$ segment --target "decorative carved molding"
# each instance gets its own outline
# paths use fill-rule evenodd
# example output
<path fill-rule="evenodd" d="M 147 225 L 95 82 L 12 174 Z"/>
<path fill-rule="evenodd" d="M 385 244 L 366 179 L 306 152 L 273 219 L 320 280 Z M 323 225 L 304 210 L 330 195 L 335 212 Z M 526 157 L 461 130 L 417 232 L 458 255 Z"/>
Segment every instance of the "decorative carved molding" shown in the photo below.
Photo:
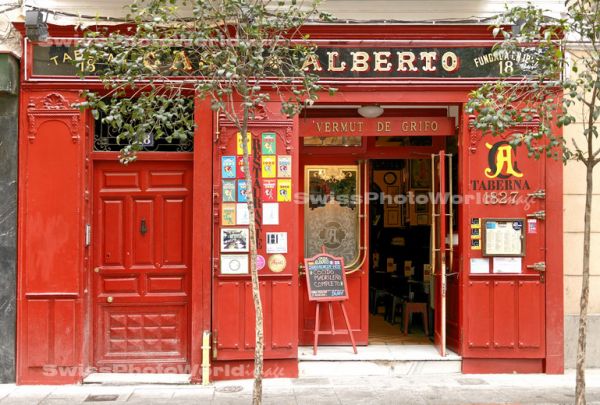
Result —
<path fill-rule="evenodd" d="M 58 93 L 51 93 L 37 97 L 31 97 L 27 106 L 28 128 L 27 137 L 30 143 L 34 143 L 40 126 L 47 121 L 59 121 L 66 124 L 71 134 L 72 143 L 80 143 L 81 115 L 79 110 L 71 106 L 71 101 L 63 95 Z"/>
<path fill-rule="evenodd" d="M 44 98 L 42 102 L 45 109 L 55 110 L 60 109 L 71 109 L 70 103 L 68 101 L 63 95 L 56 93 L 51 93 Z"/>

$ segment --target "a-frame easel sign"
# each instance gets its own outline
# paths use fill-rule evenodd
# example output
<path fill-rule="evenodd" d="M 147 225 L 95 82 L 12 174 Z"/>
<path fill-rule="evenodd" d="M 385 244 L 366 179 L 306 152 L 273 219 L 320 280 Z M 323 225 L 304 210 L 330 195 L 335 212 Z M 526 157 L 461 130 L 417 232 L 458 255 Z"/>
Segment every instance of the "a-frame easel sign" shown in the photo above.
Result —
<path fill-rule="evenodd" d="M 343 258 L 339 257 L 335 257 L 325 253 L 324 247 L 322 253 L 316 255 L 310 258 L 304 258 L 306 272 L 309 301 L 316 301 L 316 310 L 313 352 L 315 356 L 317 352 L 318 338 L 321 335 L 332 335 L 349 334 L 355 355 L 357 352 L 355 341 L 351 330 L 347 313 L 344 303 L 348 298 L 346 277 Z M 333 313 L 333 302 L 339 302 L 345 322 L 346 330 L 335 329 Z M 320 311 L 321 303 L 327 303 L 328 306 L 331 330 L 320 330 Z"/>

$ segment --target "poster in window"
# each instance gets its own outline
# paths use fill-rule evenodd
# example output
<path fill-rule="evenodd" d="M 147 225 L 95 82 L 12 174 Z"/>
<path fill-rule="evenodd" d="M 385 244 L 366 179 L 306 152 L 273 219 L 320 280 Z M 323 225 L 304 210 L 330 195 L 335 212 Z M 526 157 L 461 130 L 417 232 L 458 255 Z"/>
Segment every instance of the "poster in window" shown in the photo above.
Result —
<path fill-rule="evenodd" d="M 410 159 L 410 187 L 414 189 L 416 188 L 429 189 L 431 188 L 431 161 L 427 159 Z"/>

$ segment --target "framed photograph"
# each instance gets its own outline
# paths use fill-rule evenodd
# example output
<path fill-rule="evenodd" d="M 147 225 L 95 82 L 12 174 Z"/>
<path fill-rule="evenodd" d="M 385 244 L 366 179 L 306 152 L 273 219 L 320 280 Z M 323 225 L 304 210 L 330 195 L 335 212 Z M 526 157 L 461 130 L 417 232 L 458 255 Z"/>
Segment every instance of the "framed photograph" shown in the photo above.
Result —
<path fill-rule="evenodd" d="M 225 275 L 229 275 L 248 274 L 249 270 L 249 259 L 247 254 L 225 254 L 221 256 L 221 274 Z"/>
<path fill-rule="evenodd" d="M 418 188 L 431 189 L 431 161 L 427 159 L 410 159 L 410 188 Z"/>
<path fill-rule="evenodd" d="M 431 203 L 429 199 L 429 190 L 425 189 L 421 189 L 419 190 L 411 190 L 410 193 L 412 197 L 409 204 L 409 220 L 411 225 L 430 225 L 430 215 Z"/>
<path fill-rule="evenodd" d="M 389 196 L 390 200 L 386 200 L 386 206 L 390 208 L 397 208 L 398 206 L 398 197 L 400 194 L 400 187 L 398 186 L 388 186 L 386 192 L 387 195 Z"/>
<path fill-rule="evenodd" d="M 385 209 L 384 220 L 384 228 L 393 227 L 400 227 L 401 225 L 401 214 L 399 209 L 387 209 L 386 211 Z"/>
<path fill-rule="evenodd" d="M 249 232 L 248 228 L 221 228 L 221 252 L 249 252 Z"/>

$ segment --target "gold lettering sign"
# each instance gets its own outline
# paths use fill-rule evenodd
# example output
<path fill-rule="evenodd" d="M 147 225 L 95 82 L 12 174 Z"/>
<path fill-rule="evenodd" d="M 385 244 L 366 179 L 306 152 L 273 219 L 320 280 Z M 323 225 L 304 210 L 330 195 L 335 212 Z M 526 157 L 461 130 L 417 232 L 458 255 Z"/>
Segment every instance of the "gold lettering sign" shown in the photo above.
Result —
<path fill-rule="evenodd" d="M 320 119 L 301 119 L 301 132 L 302 136 L 351 136 L 412 135 L 433 136 L 451 135 L 455 133 L 454 123 L 454 119 L 449 117 L 391 117 L 387 118 L 370 119 L 356 118 L 342 118 L 334 119 L 328 118 Z"/>

